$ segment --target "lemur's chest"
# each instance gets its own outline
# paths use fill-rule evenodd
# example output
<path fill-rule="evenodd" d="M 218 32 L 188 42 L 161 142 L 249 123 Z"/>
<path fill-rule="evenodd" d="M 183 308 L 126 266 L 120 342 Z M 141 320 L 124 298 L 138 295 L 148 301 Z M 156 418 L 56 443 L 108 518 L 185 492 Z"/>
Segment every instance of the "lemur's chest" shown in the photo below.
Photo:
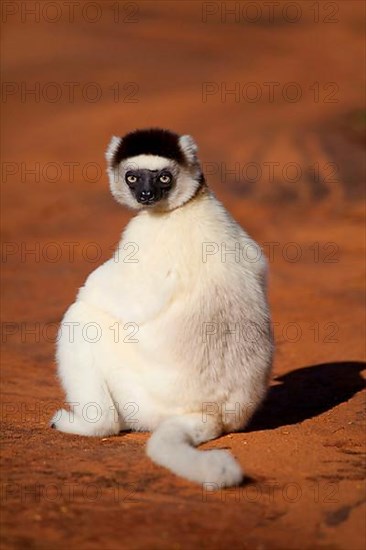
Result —
<path fill-rule="evenodd" d="M 210 224 L 201 219 L 197 219 L 197 215 L 194 210 L 186 206 L 181 211 L 165 216 L 153 218 L 148 216 L 135 218 L 126 231 L 117 250 L 117 258 L 122 259 L 121 271 L 133 280 L 148 280 L 163 281 L 175 271 L 176 276 L 188 277 L 195 277 L 203 269 L 203 254 L 207 241 L 211 241 L 217 237 L 210 233 Z M 125 254 L 132 251 L 133 255 Z"/>
<path fill-rule="evenodd" d="M 114 257 L 92 273 L 79 296 L 115 317 L 124 321 L 143 323 L 153 320 L 160 314 L 169 311 L 173 304 L 194 297 L 198 301 L 203 293 L 220 285 L 226 276 L 225 284 L 229 283 L 232 271 L 228 262 L 223 262 L 217 251 L 222 239 L 230 244 L 226 225 L 217 220 L 216 212 L 211 212 L 215 205 L 208 203 L 184 207 L 175 212 L 160 216 L 140 215 L 132 220 L 125 231 Z M 211 300 L 215 297 L 212 293 Z"/>

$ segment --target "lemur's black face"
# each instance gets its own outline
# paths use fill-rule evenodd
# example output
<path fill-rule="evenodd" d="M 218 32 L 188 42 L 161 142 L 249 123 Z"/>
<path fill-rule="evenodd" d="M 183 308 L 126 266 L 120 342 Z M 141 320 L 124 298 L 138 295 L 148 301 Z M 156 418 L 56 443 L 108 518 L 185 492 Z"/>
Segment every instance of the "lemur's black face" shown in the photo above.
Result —
<path fill-rule="evenodd" d="M 125 177 L 126 184 L 128 185 L 137 202 L 143 205 L 152 205 L 166 197 L 172 187 L 174 182 L 174 178 L 171 172 L 167 169 L 156 170 L 144 169 L 131 169 L 126 172 Z"/>

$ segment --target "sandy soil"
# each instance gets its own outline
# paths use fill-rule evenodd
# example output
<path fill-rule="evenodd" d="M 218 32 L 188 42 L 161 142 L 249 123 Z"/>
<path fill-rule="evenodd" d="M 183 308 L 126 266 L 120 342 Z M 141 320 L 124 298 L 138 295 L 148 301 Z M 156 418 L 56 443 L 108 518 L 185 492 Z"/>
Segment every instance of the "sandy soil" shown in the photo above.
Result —
<path fill-rule="evenodd" d="M 73 22 L 64 10 L 58 23 L 49 21 L 56 13 L 41 14 L 39 23 L 25 13 L 3 15 L 3 81 L 7 83 L 2 108 L 3 277 L 2 312 L 2 548 L 69 549 L 161 548 L 330 549 L 357 550 L 363 548 L 365 537 L 364 434 L 364 282 L 363 193 L 365 175 L 362 107 L 365 87 L 359 75 L 364 62 L 363 2 L 295 2 L 301 14 L 298 21 L 288 22 L 299 15 L 283 1 L 272 22 L 261 1 L 262 16 L 253 24 L 254 13 L 242 10 L 236 20 L 224 19 L 219 2 L 213 2 L 214 15 L 207 14 L 201 2 L 144 2 L 121 4 L 120 22 L 110 1 L 100 2 L 101 18 L 93 24 L 94 10 L 81 14 L 82 1 Z M 148 434 L 128 434 L 101 440 L 69 436 L 49 430 L 48 419 L 64 398 L 55 377 L 54 342 L 57 324 L 87 274 L 109 256 L 130 214 L 118 207 L 109 195 L 102 154 L 111 135 L 152 124 L 194 134 L 201 147 L 201 156 L 208 179 L 220 199 L 270 255 L 270 296 L 277 347 L 272 385 L 266 402 L 247 430 L 204 445 L 208 448 L 230 448 L 248 474 L 242 488 L 206 491 L 152 464 L 143 453 Z M 224 94 L 235 85 L 239 85 L 239 97 Z M 275 83 L 273 97 L 268 95 L 269 82 Z M 319 22 L 315 21 L 314 5 L 319 7 Z M 74 82 L 74 98 L 68 95 Z"/>

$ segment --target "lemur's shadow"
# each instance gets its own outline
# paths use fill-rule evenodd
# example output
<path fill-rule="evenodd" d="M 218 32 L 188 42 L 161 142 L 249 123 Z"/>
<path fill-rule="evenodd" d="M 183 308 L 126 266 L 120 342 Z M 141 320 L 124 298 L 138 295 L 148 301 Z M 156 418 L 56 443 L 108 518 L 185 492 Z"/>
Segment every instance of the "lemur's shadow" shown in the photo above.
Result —
<path fill-rule="evenodd" d="M 245 431 L 257 431 L 273 429 L 286 425 L 295 424 L 314 417 L 329 410 L 352 397 L 357 392 L 365 388 L 365 381 L 360 374 L 362 370 L 366 368 L 366 363 L 349 361 L 320 364 L 301 368 L 275 378 L 275 382 L 280 383 L 271 387 L 267 397 L 262 406 L 254 416 Z"/>

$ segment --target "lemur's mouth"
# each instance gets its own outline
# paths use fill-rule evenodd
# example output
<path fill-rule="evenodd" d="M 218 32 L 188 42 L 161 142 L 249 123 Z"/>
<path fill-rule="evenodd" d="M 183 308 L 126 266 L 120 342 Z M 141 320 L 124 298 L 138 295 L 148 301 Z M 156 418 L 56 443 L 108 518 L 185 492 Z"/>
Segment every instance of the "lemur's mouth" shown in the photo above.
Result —
<path fill-rule="evenodd" d="M 168 195 L 170 189 L 158 188 L 149 188 L 151 189 L 140 191 L 142 192 L 135 193 L 135 197 L 138 203 L 144 206 L 150 206 L 157 203 L 163 199 Z"/>
<path fill-rule="evenodd" d="M 139 204 L 146 205 L 150 205 L 154 204 L 160 200 L 161 196 L 159 196 L 156 194 L 145 194 L 141 193 L 141 194 L 137 196 L 137 201 Z"/>
<path fill-rule="evenodd" d="M 151 206 L 157 203 L 158 201 L 159 200 L 154 200 L 144 201 L 138 200 L 139 204 L 142 204 L 144 206 Z"/>

